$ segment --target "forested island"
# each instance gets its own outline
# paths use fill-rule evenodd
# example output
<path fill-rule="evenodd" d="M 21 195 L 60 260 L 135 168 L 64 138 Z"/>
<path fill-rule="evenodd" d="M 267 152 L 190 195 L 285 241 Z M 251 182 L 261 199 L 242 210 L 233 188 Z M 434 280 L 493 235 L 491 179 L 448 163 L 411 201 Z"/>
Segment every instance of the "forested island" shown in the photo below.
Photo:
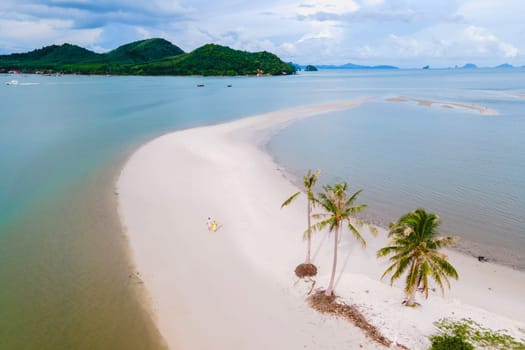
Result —
<path fill-rule="evenodd" d="M 99 74 L 122 75 L 195 75 L 212 76 L 255 75 L 275 75 L 292 74 L 297 71 L 294 66 L 284 62 L 276 55 L 265 51 L 252 53 L 214 44 L 207 44 L 191 52 L 187 53 L 167 40 L 159 38 L 154 38 L 134 42 L 121 46 L 107 53 L 97 53 L 75 45 L 68 44 L 48 46 L 25 53 L 18 53 L 7 55 L 0 55 L 0 73 L 15 71 L 24 73 L 63 74 Z"/>

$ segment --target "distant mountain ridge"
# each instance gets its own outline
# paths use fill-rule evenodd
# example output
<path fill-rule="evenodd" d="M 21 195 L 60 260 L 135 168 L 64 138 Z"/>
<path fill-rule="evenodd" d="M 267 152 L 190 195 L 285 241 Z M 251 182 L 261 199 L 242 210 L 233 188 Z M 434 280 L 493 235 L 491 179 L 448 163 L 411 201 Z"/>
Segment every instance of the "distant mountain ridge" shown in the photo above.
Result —
<path fill-rule="evenodd" d="M 340 65 L 316 65 L 317 68 L 326 70 L 335 69 L 345 69 L 368 70 L 386 70 L 409 69 L 421 69 L 425 70 L 432 69 L 485 69 L 494 69 L 517 68 L 525 68 L 525 66 L 514 66 L 510 64 L 506 63 L 495 66 L 489 67 L 480 67 L 473 63 L 467 63 L 462 66 L 448 67 L 434 68 L 436 67 L 431 68 L 430 65 L 425 65 L 420 68 L 400 68 L 396 66 L 390 65 L 378 65 L 374 66 L 364 65 L 359 65 L 351 63 Z M 289 64 L 293 65 L 299 70 L 306 70 L 307 65 L 303 65 L 291 62 Z"/>
<path fill-rule="evenodd" d="M 315 66 L 319 69 L 371 69 L 383 70 L 394 69 L 399 69 L 398 67 L 390 65 L 379 65 L 373 66 L 363 65 L 359 65 L 351 63 L 346 63 L 348 64 L 338 65 L 317 65 Z"/>
<path fill-rule="evenodd" d="M 500 69 L 511 68 L 520 68 L 520 67 L 516 67 L 510 64 L 506 63 L 501 64 L 496 66 L 490 67 L 480 67 L 475 64 L 471 63 L 468 63 L 460 67 L 455 66 L 457 67 L 454 68 L 463 69 L 469 69 L 488 68 Z M 521 68 L 525 67 L 525 66 L 522 66 Z"/>
<path fill-rule="evenodd" d="M 157 38 L 152 38 L 123 45 L 107 53 L 100 54 L 72 44 L 54 45 L 48 46 L 25 53 L 19 53 L 8 55 L 0 55 L 0 72 L 6 72 L 14 70 L 29 73 L 103 74 L 122 75 L 246 75 L 267 74 L 271 75 L 292 74 L 296 71 L 295 67 L 285 63 L 272 53 L 266 52 L 251 53 L 213 44 L 208 44 L 189 53 L 185 52 L 165 39 Z"/>

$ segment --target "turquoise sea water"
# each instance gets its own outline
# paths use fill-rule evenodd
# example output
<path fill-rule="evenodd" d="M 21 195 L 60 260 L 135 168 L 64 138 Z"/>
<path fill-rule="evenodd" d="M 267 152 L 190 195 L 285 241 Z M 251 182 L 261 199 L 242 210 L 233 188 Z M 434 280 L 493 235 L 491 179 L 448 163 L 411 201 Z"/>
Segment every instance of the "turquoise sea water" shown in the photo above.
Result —
<path fill-rule="evenodd" d="M 364 96 L 377 96 L 374 101 L 352 110 L 330 114 L 299 122 L 275 136 L 266 148 L 297 178 L 308 168 L 321 168 L 326 182 L 343 179 L 364 190 L 363 200 L 370 204 L 369 217 L 379 222 L 387 222 L 403 212 L 419 205 L 438 212 L 449 229 L 472 241 L 509 249 L 520 257 L 525 250 L 525 196 L 524 101 L 513 94 L 525 92 L 525 70 L 511 70 L 441 71 L 349 71 L 306 73 L 288 77 L 256 78 L 101 77 L 67 76 L 57 77 L 0 75 L 0 336 L 0 349 L 126 349 L 163 348 L 163 343 L 139 300 L 143 292 L 140 280 L 128 277 L 134 273 L 116 215 L 116 201 L 112 189 L 114 179 L 129 152 L 145 141 L 168 131 L 215 123 L 289 107 L 335 101 Z M 422 107 L 412 103 L 385 102 L 385 98 L 399 95 L 479 104 L 499 110 L 499 116 L 483 116 L 471 111 Z M 22 85 L 8 86 L 3 83 L 17 78 Z"/>
<path fill-rule="evenodd" d="M 271 79 L 237 78 L 220 79 L 145 77 L 96 77 L 64 76 L 60 77 L 16 76 L 21 85 L 4 85 L 12 76 L 0 76 L 0 98 L 2 102 L 0 118 L 0 349 L 163 349 L 163 342 L 141 302 L 144 290 L 130 261 L 118 219 L 113 183 L 126 156 L 143 142 L 168 131 L 219 122 L 302 103 L 286 97 L 287 82 L 282 78 Z M 197 88 L 196 83 L 206 83 L 205 88 Z"/>
<path fill-rule="evenodd" d="M 373 77 L 363 75 L 358 78 L 376 80 L 373 88 L 370 81 L 361 83 L 367 86 L 367 93 L 378 97 L 372 102 L 352 109 L 298 122 L 276 135 L 267 147 L 277 162 L 283 165 L 297 179 L 309 169 L 322 169 L 321 183 L 348 181 L 355 190 L 364 189 L 361 199 L 370 206 L 364 217 L 385 227 L 401 215 L 420 206 L 442 217 L 442 232 L 462 237 L 458 248 L 471 254 L 486 256 L 493 260 L 522 269 L 525 264 L 525 100 L 518 95 L 525 87 L 522 82 L 525 75 L 523 70 L 488 70 L 483 72 L 434 71 L 428 76 L 417 71 L 381 74 Z M 467 108 L 446 108 L 436 105 L 431 107 L 412 102 L 391 102 L 394 96 L 409 96 L 420 99 L 456 102 L 492 108 L 498 112 L 497 116 L 485 115 Z"/>

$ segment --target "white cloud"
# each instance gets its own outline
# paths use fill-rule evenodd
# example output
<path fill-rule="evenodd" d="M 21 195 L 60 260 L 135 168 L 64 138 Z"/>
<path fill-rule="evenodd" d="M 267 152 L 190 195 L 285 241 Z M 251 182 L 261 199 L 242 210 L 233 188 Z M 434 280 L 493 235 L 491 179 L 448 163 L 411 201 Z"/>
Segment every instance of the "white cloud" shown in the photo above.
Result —
<path fill-rule="evenodd" d="M 135 29 L 138 35 L 143 39 L 151 38 L 153 36 L 150 30 L 147 29 L 143 27 L 137 27 Z"/>
<path fill-rule="evenodd" d="M 81 46 L 87 47 L 93 49 L 93 43 L 96 43 L 100 37 L 102 33 L 102 29 L 98 28 L 94 29 L 86 29 L 78 30 L 78 29 L 67 31 L 66 35 L 62 35 L 57 43 L 61 44 L 64 43 L 74 43 Z"/>
<path fill-rule="evenodd" d="M 304 2 L 300 4 L 296 7 L 297 14 L 300 15 L 306 16 L 321 12 L 326 13 L 341 14 L 354 12 L 359 10 L 360 6 L 355 2 L 351 0 L 333 0 L 329 1 L 323 0 L 310 0 Z"/>
<path fill-rule="evenodd" d="M 363 3 L 364 5 L 371 6 L 375 6 L 382 5 L 384 2 L 384 0 L 364 0 Z"/>
<path fill-rule="evenodd" d="M 0 6 L 0 53 L 29 50 L 54 43 L 68 41 L 91 48 L 110 50 L 124 43 L 149 37 L 164 37 L 186 51 L 190 51 L 206 43 L 212 42 L 244 50 L 263 50 L 274 51 L 284 59 L 317 64 L 352 62 L 370 64 L 387 63 L 403 66 L 414 66 L 433 62 L 437 65 L 447 66 L 469 61 L 495 65 L 504 60 L 520 65 L 524 65 L 525 33 L 522 17 L 525 5 L 521 0 L 443 0 L 439 2 L 428 0 L 415 1 L 397 0 L 229 0 L 154 0 L 147 2 L 133 2 L 125 0 L 1 0 Z"/>
<path fill-rule="evenodd" d="M 519 50 L 511 45 L 506 43 L 500 43 L 499 46 L 500 51 L 503 52 L 504 56 L 508 58 L 514 58 L 518 56 L 519 52 Z"/>
<path fill-rule="evenodd" d="M 297 50 L 296 45 L 292 44 L 294 43 L 285 42 L 278 48 L 282 51 L 280 52 L 284 52 L 288 55 L 293 55 L 297 53 Z"/>
<path fill-rule="evenodd" d="M 297 43 L 301 43 L 308 40 L 328 39 L 330 39 L 334 38 L 334 34 L 329 29 L 325 29 L 320 32 L 316 33 L 309 33 L 300 38 L 297 42 Z"/>
<path fill-rule="evenodd" d="M 511 44 L 501 41 L 494 35 L 481 28 L 473 26 L 468 26 L 465 30 L 462 37 L 464 38 L 466 43 L 471 45 L 481 54 L 485 54 L 489 53 L 494 52 L 505 57 L 511 58 L 516 57 L 518 53 L 518 49 L 512 46 Z"/>
<path fill-rule="evenodd" d="M 355 57 L 385 57 L 389 54 L 407 63 L 414 62 L 413 64 L 430 62 L 443 66 L 473 61 L 481 63 L 488 62 L 492 64 L 500 63 L 507 59 L 512 59 L 519 56 L 519 49 L 511 44 L 501 40 L 497 36 L 485 29 L 471 25 L 467 26 L 456 24 L 444 24 L 433 27 L 425 28 L 418 32 L 403 36 L 391 34 L 382 42 L 372 48 L 367 45 L 354 51 Z"/>

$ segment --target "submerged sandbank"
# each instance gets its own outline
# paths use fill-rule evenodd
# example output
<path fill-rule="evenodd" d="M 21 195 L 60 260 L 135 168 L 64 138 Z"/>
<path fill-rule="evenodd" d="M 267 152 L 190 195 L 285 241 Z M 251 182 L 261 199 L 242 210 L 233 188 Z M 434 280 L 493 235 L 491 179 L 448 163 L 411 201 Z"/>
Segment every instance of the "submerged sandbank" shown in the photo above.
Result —
<path fill-rule="evenodd" d="M 128 161 L 117 183 L 120 212 L 137 266 L 150 294 L 160 330 L 172 349 L 229 349 L 233 348 L 254 349 L 283 348 L 292 349 L 363 348 L 381 348 L 365 338 L 360 331 L 343 320 L 320 315 L 309 308 L 304 301 L 309 285 L 296 281 L 292 269 L 304 259 L 305 249 L 301 239 L 305 226 L 305 198 L 281 211 L 281 202 L 297 189 L 260 148 L 275 130 L 297 119 L 355 106 L 370 99 L 365 98 L 337 103 L 288 109 L 215 126 L 196 128 L 163 136 L 143 146 Z M 346 234 L 341 241 L 336 293 L 346 302 L 357 304 L 363 313 L 391 339 L 415 349 L 425 348 L 428 342 L 426 337 L 436 331 L 432 323 L 442 317 L 469 317 L 492 329 L 508 329 L 514 336 L 520 336 L 519 327 L 525 328 L 525 315 L 521 312 L 525 307 L 525 275 L 512 269 L 478 261 L 456 252 L 449 252 L 450 259 L 460 273 L 460 281 L 452 283 L 452 290 L 442 297 L 439 292 L 432 292 L 429 300 L 420 300 L 421 308 L 406 308 L 401 305 L 403 292 L 398 283 L 391 288 L 387 282 L 378 280 L 387 262 L 375 259 L 375 252 L 386 243 L 386 231 L 381 229 L 378 237 L 373 239 L 365 229 L 368 246 L 364 251 Z M 313 237 L 314 263 L 320 268 L 316 286 L 326 287 L 331 263 L 331 244 L 321 232 Z M 209 215 L 218 220 L 220 228 L 216 233 L 207 231 L 206 220 Z"/>
<path fill-rule="evenodd" d="M 498 115 L 497 111 L 491 108 L 484 106 L 474 104 L 454 102 L 446 101 L 442 101 L 427 99 L 422 99 L 403 96 L 387 98 L 385 100 L 389 102 L 415 102 L 421 106 L 430 107 L 435 104 L 442 108 L 446 108 L 451 109 L 457 108 L 476 111 L 483 115 Z"/>

